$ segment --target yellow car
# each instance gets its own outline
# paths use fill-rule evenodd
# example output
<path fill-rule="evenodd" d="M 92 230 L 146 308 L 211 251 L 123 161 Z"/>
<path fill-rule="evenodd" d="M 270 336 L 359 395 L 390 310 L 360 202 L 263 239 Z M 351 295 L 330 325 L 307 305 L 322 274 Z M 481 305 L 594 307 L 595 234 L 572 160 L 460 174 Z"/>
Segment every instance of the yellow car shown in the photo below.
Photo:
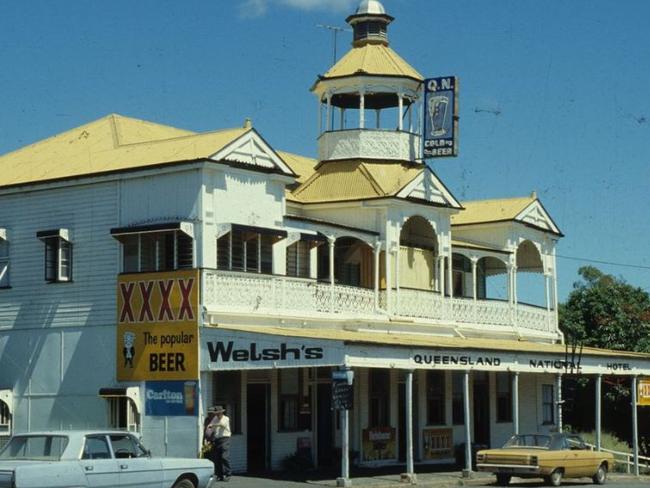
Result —
<path fill-rule="evenodd" d="M 580 436 L 573 434 L 555 433 L 550 435 L 538 434 L 515 435 L 500 449 L 481 450 L 477 454 L 477 470 L 495 473 L 498 485 L 506 486 L 513 476 L 524 478 L 543 478 L 546 483 L 558 487 L 564 478 L 591 477 L 595 484 L 605 484 L 608 470 L 614 466 L 613 454 L 593 450 L 587 446 Z"/>

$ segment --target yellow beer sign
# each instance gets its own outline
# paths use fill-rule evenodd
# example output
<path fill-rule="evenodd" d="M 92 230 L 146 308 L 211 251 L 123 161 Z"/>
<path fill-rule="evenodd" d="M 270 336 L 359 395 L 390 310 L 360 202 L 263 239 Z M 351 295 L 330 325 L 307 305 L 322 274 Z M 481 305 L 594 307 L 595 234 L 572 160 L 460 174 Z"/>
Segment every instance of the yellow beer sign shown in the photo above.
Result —
<path fill-rule="evenodd" d="M 200 315 L 199 300 L 199 270 L 192 269 L 172 272 L 129 274 L 119 275 L 117 291 L 117 337 L 116 360 L 118 381 L 185 380 L 197 379 L 199 374 L 198 359 L 198 320 Z"/>
<path fill-rule="evenodd" d="M 650 378 L 643 378 L 638 381 L 638 392 L 637 401 L 638 405 L 643 406 L 650 406 Z"/>

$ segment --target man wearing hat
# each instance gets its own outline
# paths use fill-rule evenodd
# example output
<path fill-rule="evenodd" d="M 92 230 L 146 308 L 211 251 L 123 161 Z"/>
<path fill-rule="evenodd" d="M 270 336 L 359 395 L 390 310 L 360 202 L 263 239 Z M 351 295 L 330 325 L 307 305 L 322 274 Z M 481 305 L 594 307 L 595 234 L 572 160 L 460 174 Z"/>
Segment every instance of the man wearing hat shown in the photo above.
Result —
<path fill-rule="evenodd" d="M 205 428 L 204 439 L 208 442 L 212 444 L 211 460 L 213 461 L 215 469 L 215 475 L 219 481 L 229 481 L 231 476 L 230 458 L 229 454 L 231 433 L 229 418 L 224 414 L 225 410 L 221 405 L 208 408 L 208 414 L 213 415 Z"/>

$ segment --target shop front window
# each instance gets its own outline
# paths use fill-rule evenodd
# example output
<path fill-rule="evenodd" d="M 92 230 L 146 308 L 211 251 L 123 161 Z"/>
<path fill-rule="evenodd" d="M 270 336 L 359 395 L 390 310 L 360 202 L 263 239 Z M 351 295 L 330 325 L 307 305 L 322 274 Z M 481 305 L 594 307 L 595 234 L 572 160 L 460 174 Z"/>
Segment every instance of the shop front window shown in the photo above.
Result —
<path fill-rule="evenodd" d="M 542 385 L 542 405 L 543 425 L 552 425 L 555 423 L 554 418 L 554 389 L 553 385 Z"/>
<path fill-rule="evenodd" d="M 428 425 L 446 425 L 445 410 L 445 371 L 427 371 L 427 419 Z"/>
<path fill-rule="evenodd" d="M 292 431 L 309 430 L 311 426 L 309 386 L 306 383 L 307 378 L 303 370 L 297 369 L 284 369 L 279 371 L 278 376 L 278 399 L 279 417 L 278 422 L 279 430 L 287 432 Z"/>
<path fill-rule="evenodd" d="M 369 428 L 390 426 L 390 414 L 389 410 L 390 404 L 390 375 L 388 370 L 382 369 L 371 369 L 369 372 Z"/>
<path fill-rule="evenodd" d="M 225 410 L 225 414 L 230 418 L 230 427 L 233 434 L 241 434 L 241 419 L 242 415 L 241 402 L 241 371 L 222 371 L 213 373 L 213 398 L 212 405 L 221 405 Z"/>
<path fill-rule="evenodd" d="M 512 388 L 511 377 L 509 373 L 496 373 L 497 404 L 497 422 L 512 422 Z"/>
<path fill-rule="evenodd" d="M 464 425 L 464 386 L 463 382 L 464 376 L 464 372 L 452 372 L 452 419 L 453 425 Z"/>

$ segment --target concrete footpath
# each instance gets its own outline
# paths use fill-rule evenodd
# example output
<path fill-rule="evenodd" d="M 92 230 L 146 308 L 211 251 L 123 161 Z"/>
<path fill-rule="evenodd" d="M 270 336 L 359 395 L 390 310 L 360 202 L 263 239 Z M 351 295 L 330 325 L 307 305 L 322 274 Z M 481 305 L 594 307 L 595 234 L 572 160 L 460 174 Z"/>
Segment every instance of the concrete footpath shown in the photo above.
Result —
<path fill-rule="evenodd" d="M 325 476 L 312 479 L 306 474 L 303 479 L 295 479 L 299 476 L 289 479 L 272 476 L 268 477 L 244 476 L 233 476 L 228 483 L 216 482 L 211 488 L 225 487 L 240 488 L 296 488 L 309 486 L 313 488 L 322 487 L 337 487 L 335 478 Z M 470 486 L 474 487 L 496 485 L 494 476 L 486 473 L 473 473 L 471 478 L 463 478 L 461 472 L 433 472 L 431 473 L 417 473 L 417 486 L 425 488 L 435 487 L 440 488 L 455 488 L 465 486 Z M 359 473 L 351 477 L 352 487 L 366 488 L 404 488 L 412 485 L 400 481 L 399 473 L 371 474 Z M 613 484 L 635 484 L 640 483 L 646 486 L 650 486 L 650 476 L 642 476 L 638 478 L 630 475 L 618 474 L 609 474 L 608 481 Z M 539 487 L 543 486 L 541 479 L 524 480 L 514 477 L 510 485 L 524 487 Z M 562 480 L 564 486 L 592 485 L 591 478 Z"/>
<path fill-rule="evenodd" d="M 304 478 L 297 475 L 291 479 L 272 476 L 233 476 L 228 483 L 215 482 L 211 488 L 225 487 L 240 488 L 296 488 L 310 486 L 314 488 L 321 487 L 325 488 L 336 487 L 336 479 L 332 476 L 325 475 L 312 479 L 306 474 Z M 455 488 L 461 486 L 496 486 L 494 476 L 487 473 L 472 473 L 472 478 L 463 478 L 462 473 L 458 471 L 443 472 L 417 473 L 417 486 L 425 488 L 433 487 L 440 488 Z M 351 478 L 352 487 L 369 488 L 404 488 L 412 485 L 400 481 L 399 473 L 390 472 L 380 473 L 361 473 L 353 474 Z M 613 473 L 608 476 L 610 484 L 635 484 L 639 483 L 644 486 L 650 486 L 650 476 L 642 476 L 638 478 L 629 475 Z M 511 485 L 516 486 L 530 486 L 538 487 L 543 486 L 542 479 L 523 480 L 519 478 L 513 478 Z M 563 485 L 592 485 L 591 478 L 581 478 L 574 480 L 563 480 Z"/>

